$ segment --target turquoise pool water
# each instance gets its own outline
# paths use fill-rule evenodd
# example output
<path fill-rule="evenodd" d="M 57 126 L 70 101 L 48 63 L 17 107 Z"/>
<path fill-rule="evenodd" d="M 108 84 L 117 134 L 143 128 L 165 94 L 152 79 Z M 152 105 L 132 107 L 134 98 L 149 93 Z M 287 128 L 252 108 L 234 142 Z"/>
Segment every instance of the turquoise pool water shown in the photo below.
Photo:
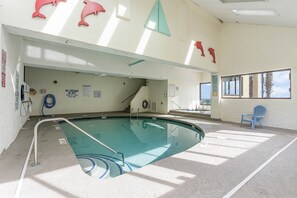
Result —
<path fill-rule="evenodd" d="M 95 119 L 71 121 L 76 125 L 86 131 L 91 135 L 116 151 L 124 153 L 125 157 L 125 166 L 121 166 L 122 164 L 120 155 L 114 154 L 65 122 L 60 124 L 65 134 L 85 173 L 98 178 L 111 178 L 144 166 L 153 162 L 160 160 L 177 153 L 184 151 L 200 142 L 204 138 L 204 133 L 197 129 L 185 124 L 161 119 L 141 118 L 137 119 L 121 118 L 110 118 L 106 119 Z"/>

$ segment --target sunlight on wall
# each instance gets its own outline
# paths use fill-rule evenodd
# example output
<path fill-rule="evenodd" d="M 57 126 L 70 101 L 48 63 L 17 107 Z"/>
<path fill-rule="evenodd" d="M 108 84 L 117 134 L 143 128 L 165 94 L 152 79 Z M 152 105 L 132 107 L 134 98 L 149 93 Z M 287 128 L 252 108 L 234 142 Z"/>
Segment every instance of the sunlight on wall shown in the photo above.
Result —
<path fill-rule="evenodd" d="M 195 42 L 196 41 L 192 40 L 187 54 L 184 64 L 186 65 L 190 65 L 189 64 L 191 60 L 194 49 L 194 46 Z"/>
<path fill-rule="evenodd" d="M 44 58 L 47 60 L 49 60 L 57 62 L 66 62 L 67 58 L 65 54 L 55 51 L 47 49 L 44 49 Z"/>
<path fill-rule="evenodd" d="M 145 30 L 139 43 L 135 53 L 142 55 L 143 54 L 146 47 L 150 38 L 152 31 L 153 30 L 146 29 Z M 151 21 L 148 24 L 149 28 L 154 29 L 156 25 L 157 24 Z"/>
<path fill-rule="evenodd" d="M 115 32 L 116 28 L 117 28 L 120 21 L 120 19 L 116 17 L 116 9 L 114 9 L 110 18 L 101 36 L 100 37 L 99 41 L 97 43 L 98 45 L 105 46 L 105 48 L 109 44 L 112 37 Z"/>
<path fill-rule="evenodd" d="M 13 74 L 10 75 L 11 79 L 11 83 L 13 87 L 14 92 L 16 92 L 16 90 L 14 80 Z"/>
<path fill-rule="evenodd" d="M 30 45 L 26 47 L 26 55 L 29 57 L 36 58 L 38 59 L 42 57 L 42 51 L 40 47 L 30 46 Z"/>
<path fill-rule="evenodd" d="M 63 29 L 63 28 L 67 22 L 77 4 L 81 1 L 77 0 L 72 0 L 65 3 L 63 2 L 58 4 L 60 5 L 56 7 L 54 12 L 44 27 L 41 32 L 55 35 L 59 35 Z"/>
<path fill-rule="evenodd" d="M 67 56 L 67 62 L 70 63 L 84 65 L 88 64 L 87 63 L 86 61 L 73 56 Z"/>

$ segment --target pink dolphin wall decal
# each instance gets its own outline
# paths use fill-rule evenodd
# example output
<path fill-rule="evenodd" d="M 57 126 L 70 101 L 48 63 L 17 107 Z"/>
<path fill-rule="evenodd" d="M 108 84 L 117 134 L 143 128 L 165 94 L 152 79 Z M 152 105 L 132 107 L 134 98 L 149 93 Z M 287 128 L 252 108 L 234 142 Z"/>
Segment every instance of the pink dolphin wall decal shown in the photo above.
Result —
<path fill-rule="evenodd" d="M 52 6 L 57 6 L 60 1 L 67 1 L 65 0 L 36 0 L 35 5 L 35 11 L 32 15 L 33 18 L 37 17 L 41 18 L 46 19 L 46 16 L 40 13 L 41 6 L 42 8 L 43 6 L 48 4 L 52 4 Z"/>
<path fill-rule="evenodd" d="M 202 47 L 202 42 L 198 41 L 196 41 L 194 45 L 197 47 L 197 50 L 198 48 L 201 52 L 201 56 L 205 57 L 204 50 L 203 45 Z"/>
<path fill-rule="evenodd" d="M 213 48 L 209 48 L 208 50 L 210 54 L 213 58 L 213 61 L 211 62 L 216 63 L 216 61 L 215 50 Z"/>
<path fill-rule="evenodd" d="M 86 16 L 91 14 L 98 15 L 99 12 L 103 12 L 107 11 L 103 8 L 103 6 L 96 2 L 93 2 L 88 0 L 84 0 L 85 5 L 86 4 L 81 13 L 81 20 L 78 24 L 78 26 L 84 25 L 85 26 L 89 26 L 89 25 L 86 21 L 85 23 L 85 18 Z"/>

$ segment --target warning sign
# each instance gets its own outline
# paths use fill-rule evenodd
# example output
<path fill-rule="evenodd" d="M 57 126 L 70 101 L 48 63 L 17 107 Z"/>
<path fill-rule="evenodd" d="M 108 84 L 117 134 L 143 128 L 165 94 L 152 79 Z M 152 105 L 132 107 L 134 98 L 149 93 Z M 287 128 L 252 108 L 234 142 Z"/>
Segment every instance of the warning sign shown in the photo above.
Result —
<path fill-rule="evenodd" d="M 1 78 L 2 82 L 1 80 L 2 87 L 6 87 L 6 53 L 2 48 L 2 60 L 1 64 L 2 63 Z"/>

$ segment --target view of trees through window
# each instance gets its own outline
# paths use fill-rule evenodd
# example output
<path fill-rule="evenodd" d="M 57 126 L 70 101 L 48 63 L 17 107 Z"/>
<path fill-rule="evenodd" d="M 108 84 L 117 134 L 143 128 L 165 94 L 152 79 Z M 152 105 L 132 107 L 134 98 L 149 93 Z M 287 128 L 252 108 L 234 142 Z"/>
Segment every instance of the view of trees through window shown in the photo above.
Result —
<path fill-rule="evenodd" d="M 273 71 L 243 75 L 224 77 L 222 77 L 222 93 L 223 97 L 247 98 L 291 98 L 291 70 L 283 70 L 281 71 Z"/>

